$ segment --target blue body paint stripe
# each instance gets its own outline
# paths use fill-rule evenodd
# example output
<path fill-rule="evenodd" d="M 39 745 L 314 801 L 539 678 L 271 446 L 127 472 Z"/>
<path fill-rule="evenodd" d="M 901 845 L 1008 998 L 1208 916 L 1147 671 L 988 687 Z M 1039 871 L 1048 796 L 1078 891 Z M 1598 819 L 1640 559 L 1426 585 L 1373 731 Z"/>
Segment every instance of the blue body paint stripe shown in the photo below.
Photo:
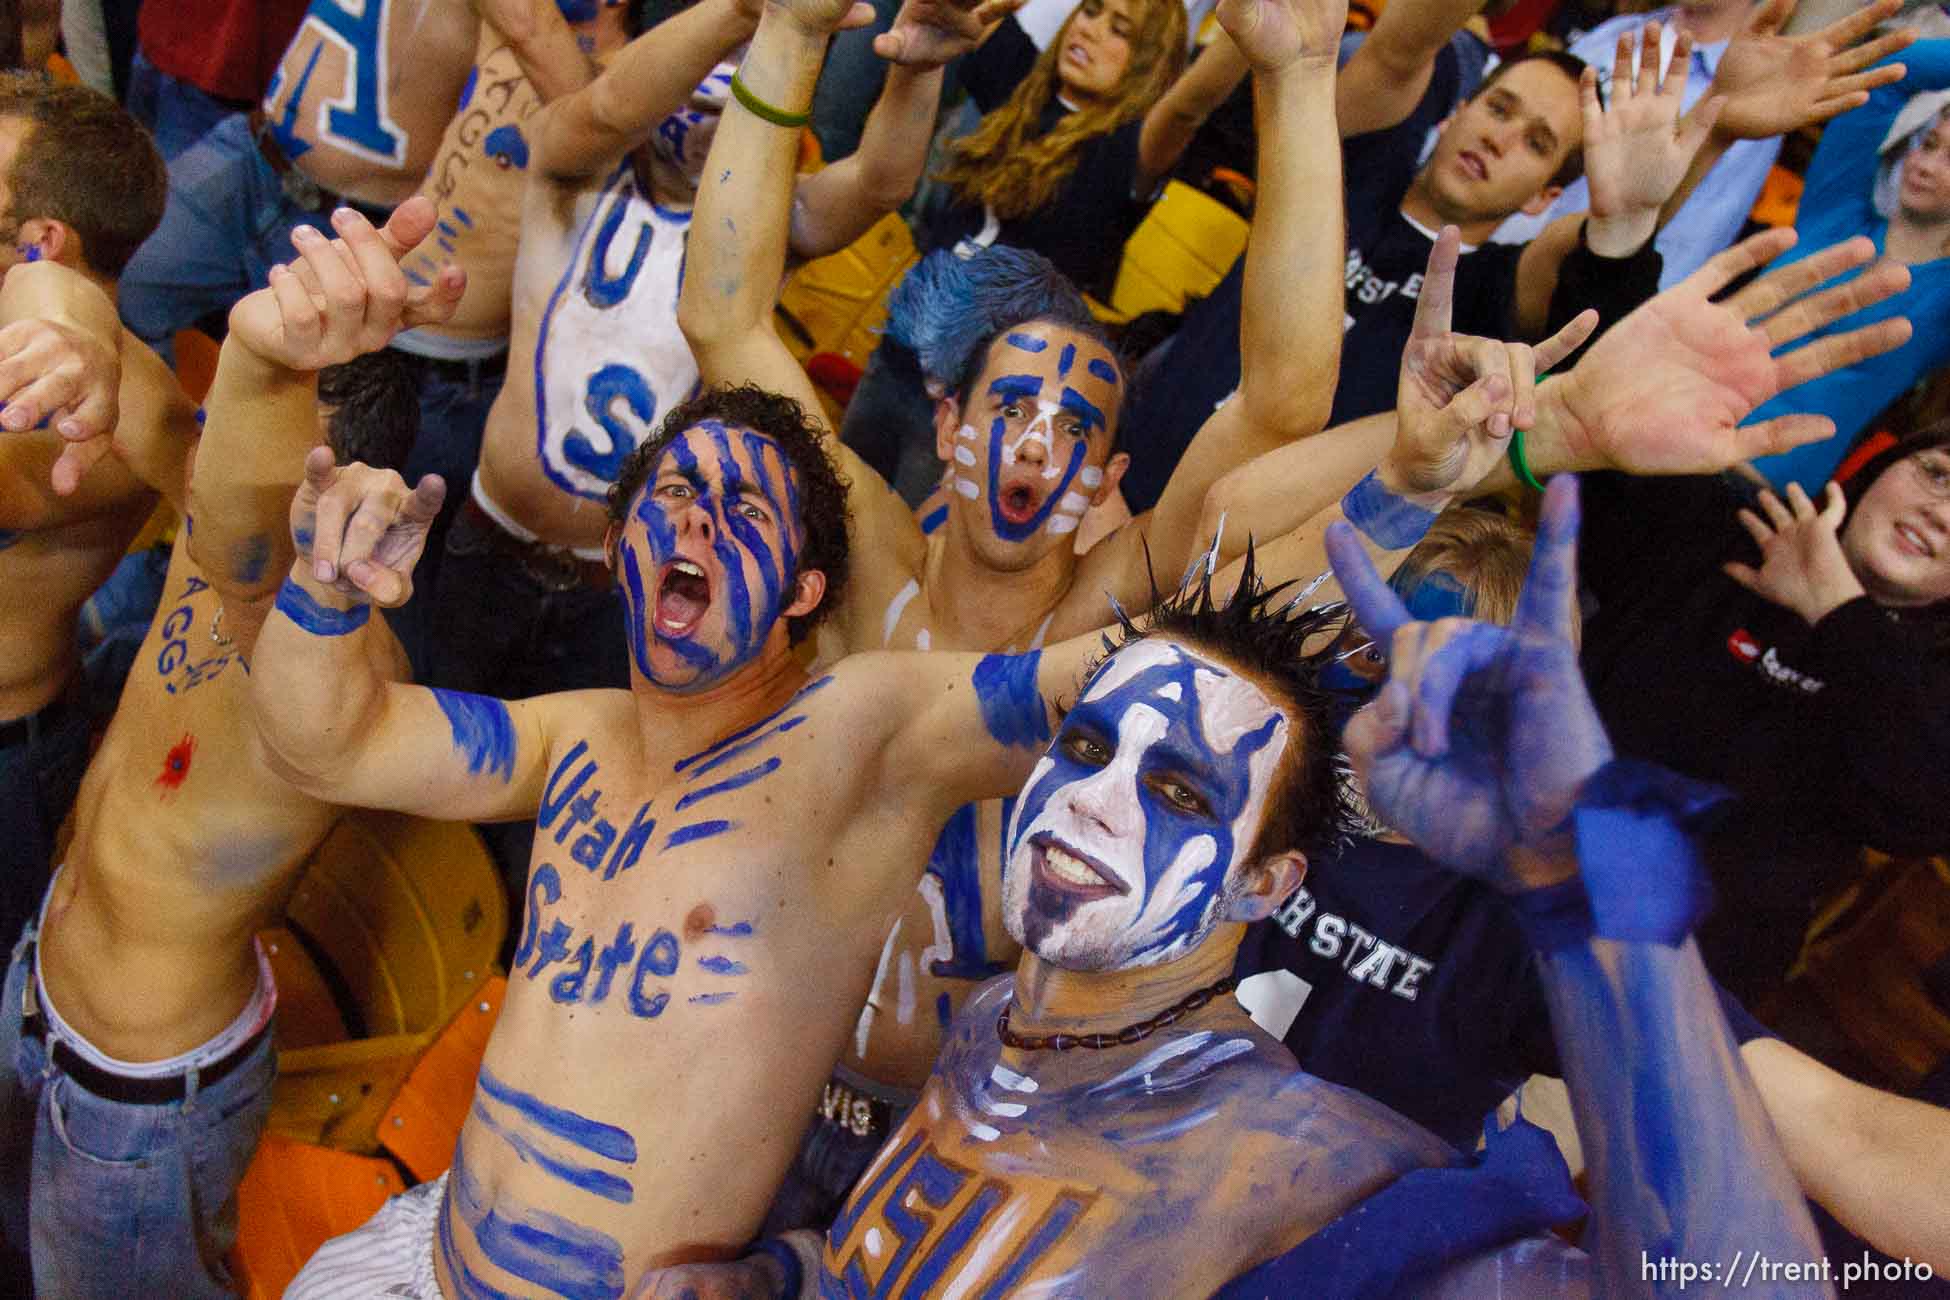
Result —
<path fill-rule="evenodd" d="M 673 830 L 665 842 L 665 849 L 677 847 L 698 840 L 708 838 L 732 829 L 737 823 L 723 820 L 713 820 L 685 825 Z"/>
<path fill-rule="evenodd" d="M 463 209 L 456 207 L 452 211 L 453 215 L 462 225 L 471 229 L 474 223 L 470 215 Z"/>
<path fill-rule="evenodd" d="M 811 682 L 800 690 L 784 705 L 772 714 L 725 737 L 708 748 L 675 763 L 673 768 L 674 772 L 680 772 L 706 758 L 715 755 L 725 747 L 743 740 L 768 727 L 804 699 L 829 684 L 834 678 L 829 674 Z"/>
<path fill-rule="evenodd" d="M 1038 354 L 1046 350 L 1049 345 L 1047 340 L 1035 336 L 1018 333 L 1010 333 L 1005 336 L 1005 341 L 1010 345 L 1024 351 L 1034 354 Z"/>
<path fill-rule="evenodd" d="M 696 767 L 690 775 L 694 778 L 701 776 L 743 756 L 756 748 L 769 742 L 776 737 L 794 729 L 806 721 L 806 715 L 800 714 L 787 719 L 776 728 L 723 751 L 709 761 Z"/>
<path fill-rule="evenodd" d="M 697 966 L 714 974 L 729 975 L 742 975 L 748 973 L 748 967 L 732 959 L 714 955 L 701 957 L 697 961 Z"/>
<path fill-rule="evenodd" d="M 1002 744 L 1027 746 L 1046 743 L 1050 735 L 1046 706 L 1037 684 L 1041 651 L 1020 655 L 991 654 L 980 659 L 971 679 L 985 726 L 993 738 Z"/>
<path fill-rule="evenodd" d="M 1082 1203 L 1070 1197 L 1063 1197 L 1050 1211 L 1029 1240 L 1022 1246 L 1003 1271 L 983 1294 L 982 1300 L 1002 1300 L 1012 1292 L 1022 1277 L 1033 1265 L 1068 1229 L 1084 1208 Z"/>
<path fill-rule="evenodd" d="M 280 588 L 275 603 L 275 608 L 306 632 L 321 636 L 342 636 L 358 630 L 369 621 L 371 610 L 370 605 L 359 605 L 350 610 L 339 610 L 321 604 L 292 580 L 287 579 Z"/>
<path fill-rule="evenodd" d="M 550 1213 L 515 1204 L 502 1197 L 494 1207 L 483 1202 L 481 1188 L 462 1162 L 456 1162 L 449 1182 L 455 1208 L 474 1235 L 477 1245 L 492 1263 L 509 1274 L 545 1288 L 567 1300 L 613 1300 L 621 1295 L 624 1283 L 621 1245 L 613 1238 Z"/>
<path fill-rule="evenodd" d="M 1402 550 L 1413 546 L 1428 532 L 1436 518 L 1436 514 L 1395 494 L 1382 484 L 1377 471 L 1371 471 L 1342 498 L 1342 510 L 1348 521 L 1378 545 L 1388 550 Z"/>
<path fill-rule="evenodd" d="M 432 694 L 449 721 L 454 748 L 467 757 L 470 774 L 500 775 L 504 783 L 512 781 L 517 740 L 507 706 L 500 699 L 432 687 Z"/>
<path fill-rule="evenodd" d="M 633 1163 L 637 1158 L 636 1142 L 629 1132 L 616 1126 L 588 1119 L 568 1110 L 550 1104 L 502 1083 L 483 1066 L 478 1075 L 479 1087 L 486 1095 L 516 1111 L 546 1131 L 606 1158 L 625 1163 Z"/>
<path fill-rule="evenodd" d="M 774 756 L 753 767 L 744 770 L 713 784 L 687 793 L 678 800 L 674 811 L 681 812 L 688 807 L 705 799 L 742 788 L 764 778 L 780 766 L 781 760 Z"/>
<path fill-rule="evenodd" d="M 463 1292 L 459 1300 L 519 1300 L 510 1294 L 488 1284 L 473 1273 L 455 1246 L 448 1213 L 443 1209 L 439 1215 L 439 1234 L 441 1251 L 448 1265 L 450 1275 Z"/>
<path fill-rule="evenodd" d="M 944 504 L 924 516 L 921 522 L 921 530 L 924 536 L 930 535 L 944 523 L 948 514 L 948 507 Z"/>
<path fill-rule="evenodd" d="M 729 937 L 750 937 L 754 932 L 754 925 L 748 921 L 741 921 L 728 926 L 713 925 L 706 928 L 706 933 Z"/>
<path fill-rule="evenodd" d="M 687 1001 L 692 1004 L 709 1005 L 715 1005 L 731 999 L 737 995 L 733 992 L 715 992 L 690 996 Z"/>
<path fill-rule="evenodd" d="M 633 1188 L 627 1180 L 616 1175 L 558 1159 L 540 1150 L 533 1142 L 494 1119 L 485 1109 L 477 1098 L 470 1113 L 486 1128 L 504 1140 L 522 1160 L 571 1185 L 618 1204 L 632 1204 Z"/>
<path fill-rule="evenodd" d="M 459 232 L 450 222 L 443 220 L 437 222 L 437 229 L 451 238 L 458 236 Z"/>

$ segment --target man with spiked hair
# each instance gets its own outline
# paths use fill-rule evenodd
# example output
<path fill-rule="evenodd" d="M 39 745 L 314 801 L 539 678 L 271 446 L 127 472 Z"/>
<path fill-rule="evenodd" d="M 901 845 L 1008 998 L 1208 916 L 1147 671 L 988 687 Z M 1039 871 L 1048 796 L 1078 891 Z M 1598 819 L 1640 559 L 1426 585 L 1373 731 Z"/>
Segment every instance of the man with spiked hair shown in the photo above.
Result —
<path fill-rule="evenodd" d="M 1811 1223 L 1742 1067 L 1689 934 L 1703 896 L 1686 829 L 1717 793 L 1644 765 L 1616 761 L 1578 673 L 1574 644 L 1576 490 L 1570 479 L 1553 486 L 1519 611 L 1508 628 L 1457 618 L 1417 623 L 1381 580 L 1345 523 L 1328 544 L 1354 610 L 1392 649 L 1390 685 L 1347 730 L 1347 747 L 1373 806 L 1451 868 L 1484 879 L 1509 897 L 1536 948 L 1582 1131 L 1608 1137 L 1591 1145 L 1594 1228 L 1590 1258 L 1542 1232 L 1584 1212 L 1547 1137 L 1521 1121 L 1473 1159 L 1377 1102 L 1309 1075 L 1230 996 L 1242 923 L 1266 916 L 1301 882 L 1308 852 L 1337 836 L 1347 821 L 1320 672 L 1332 659 L 1340 605 L 1295 611 L 1290 584 L 1266 590 L 1251 563 L 1230 600 L 1215 600 L 1210 571 L 1115 636 L 1021 791 L 1008 832 L 1002 909 L 1025 953 L 1013 974 L 986 984 L 959 1015 L 918 1106 L 883 1147 L 813 1259 L 812 1234 L 795 1234 L 730 1269 L 684 1268 L 660 1277 L 656 1295 L 801 1294 L 1325 1295 L 1538 1293 L 1576 1294 L 1637 1279 L 1641 1251 L 1707 1259 L 1724 1240 L 1798 1259 L 1817 1253 Z"/>

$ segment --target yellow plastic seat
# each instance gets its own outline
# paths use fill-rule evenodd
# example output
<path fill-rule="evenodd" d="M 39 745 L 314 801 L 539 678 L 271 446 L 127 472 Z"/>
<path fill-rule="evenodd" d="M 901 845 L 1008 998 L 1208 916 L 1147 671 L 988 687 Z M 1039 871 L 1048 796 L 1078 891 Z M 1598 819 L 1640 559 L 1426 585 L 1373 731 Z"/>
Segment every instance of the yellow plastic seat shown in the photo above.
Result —
<path fill-rule="evenodd" d="M 1183 182 L 1172 180 L 1127 242 L 1107 312 L 1102 304 L 1094 304 L 1100 316 L 1124 322 L 1148 311 L 1182 312 L 1189 298 L 1209 295 L 1245 249 L 1249 223 L 1225 204 Z"/>
<path fill-rule="evenodd" d="M 849 247 L 801 266 L 787 281 L 774 312 L 778 335 L 798 361 L 809 370 L 836 425 L 852 384 L 834 382 L 835 371 L 856 380 L 879 341 L 878 331 L 886 319 L 886 299 L 918 255 L 907 225 L 897 213 L 888 214 Z"/>
<path fill-rule="evenodd" d="M 377 1152 L 380 1119 L 423 1052 L 490 981 L 508 921 L 503 885 L 491 859 L 471 827 L 380 813 L 347 815 L 314 853 L 287 908 L 286 937 L 267 936 L 267 947 L 275 943 L 282 999 L 290 979 L 291 999 L 280 1012 L 278 1084 L 269 1123 L 272 1131 L 293 1139 L 360 1153 Z"/>
<path fill-rule="evenodd" d="M 405 1184 L 391 1161 L 333 1150 L 266 1133 L 239 1187 L 239 1232 L 228 1260 L 232 1274 L 246 1300 L 277 1300 L 308 1259 L 329 1239 L 353 1230 L 368 1220 L 388 1197 L 405 1190 Z"/>

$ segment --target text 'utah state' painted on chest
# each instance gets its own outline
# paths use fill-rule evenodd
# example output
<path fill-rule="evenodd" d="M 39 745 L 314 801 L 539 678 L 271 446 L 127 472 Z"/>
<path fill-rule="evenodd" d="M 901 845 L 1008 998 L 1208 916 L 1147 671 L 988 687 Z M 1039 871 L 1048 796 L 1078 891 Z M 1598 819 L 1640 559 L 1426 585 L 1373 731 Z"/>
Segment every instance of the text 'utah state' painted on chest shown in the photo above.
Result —
<path fill-rule="evenodd" d="M 862 1300 L 893 1295 L 925 1297 L 949 1293 L 988 1300 L 1010 1294 L 1042 1259 L 1067 1235 L 1096 1199 L 1094 1193 L 1035 1178 L 1016 1186 L 958 1163 L 931 1142 L 926 1132 L 916 1132 L 889 1159 L 887 1153 L 830 1229 L 818 1292 L 822 1300 Z"/>
<path fill-rule="evenodd" d="M 676 322 L 690 213 L 659 207 L 640 191 L 633 168 L 627 163 L 610 177 L 577 237 L 575 249 L 548 302 L 537 336 L 534 369 L 539 460 L 546 475 L 562 491 L 601 501 L 628 455 L 650 434 L 665 411 L 694 394 L 698 378 L 696 364 Z"/>
<path fill-rule="evenodd" d="M 1297 940 L 1312 922 L 1309 949 L 1319 958 L 1338 962 L 1349 977 L 1407 1000 L 1416 1000 L 1422 979 L 1434 967 L 1434 962 L 1389 943 L 1360 925 L 1334 913 L 1322 911 L 1311 892 L 1303 886 L 1272 918 L 1284 933 Z"/>

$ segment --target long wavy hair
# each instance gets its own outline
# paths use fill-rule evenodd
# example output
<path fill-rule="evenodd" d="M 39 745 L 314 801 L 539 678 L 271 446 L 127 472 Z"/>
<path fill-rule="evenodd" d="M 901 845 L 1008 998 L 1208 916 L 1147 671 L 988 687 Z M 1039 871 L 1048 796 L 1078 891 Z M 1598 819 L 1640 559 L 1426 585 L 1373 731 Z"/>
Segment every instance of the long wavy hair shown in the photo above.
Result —
<path fill-rule="evenodd" d="M 1185 67 L 1187 51 L 1185 10 L 1181 0 L 1135 0 L 1129 64 L 1115 93 L 1068 114 L 1044 135 L 1036 135 L 1044 111 L 1059 90 L 1058 66 L 1069 28 L 1090 0 L 1082 0 L 1006 102 L 984 117 L 975 131 L 952 144 L 949 160 L 937 175 L 964 203 L 987 206 L 1001 219 L 1019 218 L 1048 205 L 1076 167 L 1083 145 L 1142 116 L 1165 92 Z"/>

